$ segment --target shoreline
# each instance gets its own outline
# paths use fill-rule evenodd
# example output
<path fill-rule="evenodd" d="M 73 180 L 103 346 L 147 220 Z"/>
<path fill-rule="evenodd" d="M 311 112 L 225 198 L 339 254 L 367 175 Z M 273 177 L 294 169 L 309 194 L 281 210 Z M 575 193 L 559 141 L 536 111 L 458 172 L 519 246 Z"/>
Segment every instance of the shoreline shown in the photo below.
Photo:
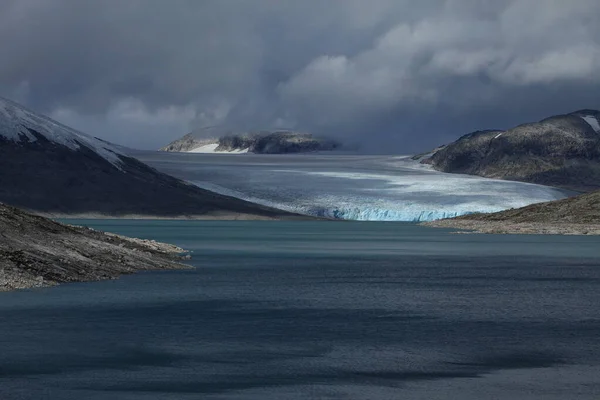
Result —
<path fill-rule="evenodd" d="M 517 222 L 476 219 L 468 219 L 468 216 L 424 222 L 418 223 L 419 225 L 434 228 L 452 228 L 461 230 L 453 233 L 508 234 L 566 235 L 591 236 L 600 235 L 600 224 L 588 223 L 575 223 Z M 195 215 L 161 216 L 137 214 L 115 215 L 109 215 L 93 213 L 84 213 L 82 214 L 37 214 L 44 217 L 54 219 L 126 220 L 197 221 L 310 221 L 349 221 L 301 215 L 281 218 L 275 218 L 244 214 L 236 215 L 227 214 L 221 215 Z M 132 238 L 120 237 L 126 240 Z"/>
<path fill-rule="evenodd" d="M 463 230 L 463 231 L 452 232 L 459 234 L 518 234 L 541 235 L 564 235 L 593 236 L 600 235 L 600 224 L 557 223 L 533 222 L 520 222 L 477 220 L 471 220 L 461 217 L 461 219 L 449 219 L 420 223 L 421 226 L 436 228 L 451 228 Z"/>
<path fill-rule="evenodd" d="M 121 214 L 117 215 L 97 213 L 43 213 L 32 211 L 37 215 L 51 219 L 67 219 L 114 220 L 171 220 L 210 221 L 294 221 L 317 220 L 331 220 L 331 219 L 315 217 L 307 215 L 295 214 L 274 217 L 250 214 L 238 213 L 222 213 L 191 215 L 174 215 L 170 216 L 160 215 L 136 214 Z"/>
<path fill-rule="evenodd" d="M 106 235 L 106 241 L 111 244 L 102 248 L 106 253 L 99 259 L 90 258 L 91 261 L 97 261 L 100 265 L 97 271 L 91 268 L 82 275 L 78 274 L 86 267 L 85 263 L 75 266 L 79 271 L 72 273 L 66 273 L 61 280 L 44 277 L 49 271 L 35 271 L 35 266 L 27 265 L 27 252 L 20 250 L 15 251 L 6 258 L 10 261 L 16 261 L 14 255 L 20 255 L 25 258 L 19 261 L 21 268 L 7 267 L 0 262 L 0 294 L 20 290 L 53 287 L 68 283 L 97 282 L 107 280 L 116 280 L 122 276 L 129 275 L 144 271 L 162 271 L 189 270 L 195 268 L 183 262 L 191 258 L 189 252 L 175 245 L 146 239 L 133 238 L 107 232 L 97 231 L 90 228 L 68 225 L 64 225 L 76 229 L 83 229 L 92 231 L 99 235 Z M 65 264 L 57 267 L 68 271 L 72 260 L 65 260 Z M 7 250 L 0 248 L 1 255 L 6 257 Z M 119 247 L 118 251 L 113 247 Z"/>

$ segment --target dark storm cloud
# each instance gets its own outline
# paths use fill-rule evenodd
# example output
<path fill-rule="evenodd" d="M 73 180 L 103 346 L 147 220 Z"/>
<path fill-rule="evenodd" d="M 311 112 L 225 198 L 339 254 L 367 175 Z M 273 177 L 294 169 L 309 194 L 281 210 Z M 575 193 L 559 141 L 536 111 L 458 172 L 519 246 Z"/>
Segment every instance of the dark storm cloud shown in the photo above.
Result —
<path fill-rule="evenodd" d="M 596 0 L 424 0 L 420 1 L 308 0 L 199 1 L 193 0 L 103 0 L 6 0 L 0 3 L 0 92 L 87 132 L 131 146 L 157 147 L 195 127 L 211 124 L 223 124 L 243 130 L 279 126 L 313 131 L 363 143 L 372 149 L 393 147 L 396 152 L 411 151 L 437 144 L 470 130 L 514 124 L 580 108 L 600 108 L 600 3 Z"/>

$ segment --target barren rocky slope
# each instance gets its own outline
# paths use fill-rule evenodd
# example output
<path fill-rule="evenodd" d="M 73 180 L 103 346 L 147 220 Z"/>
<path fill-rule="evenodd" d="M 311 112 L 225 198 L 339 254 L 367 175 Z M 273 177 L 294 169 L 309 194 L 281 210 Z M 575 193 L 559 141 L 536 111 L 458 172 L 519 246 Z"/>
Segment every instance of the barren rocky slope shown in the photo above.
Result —
<path fill-rule="evenodd" d="M 465 135 L 454 142 L 438 150 L 429 158 L 422 162 L 430 163 L 435 169 L 443 172 L 472 174 L 486 177 L 520 181 L 561 187 L 583 192 L 600 189 L 600 112 L 596 110 L 581 110 L 569 114 L 550 117 L 539 122 L 526 124 L 505 131 L 499 130 L 479 131 Z"/>
<path fill-rule="evenodd" d="M 485 233 L 533 233 L 556 234 L 591 234 L 600 235 L 600 191 L 593 192 L 557 201 L 534 204 L 526 207 L 488 214 L 473 214 L 450 219 L 436 221 L 424 224 L 429 226 L 458 228 L 474 230 Z"/>
<path fill-rule="evenodd" d="M 182 269 L 187 267 L 179 262 L 182 258 L 183 250 L 175 246 L 144 240 L 127 238 L 80 227 L 64 225 L 43 217 L 30 214 L 10 206 L 0 204 L 0 291 L 25 288 L 56 285 L 60 283 L 114 279 L 121 275 L 143 270 L 159 270 Z"/>

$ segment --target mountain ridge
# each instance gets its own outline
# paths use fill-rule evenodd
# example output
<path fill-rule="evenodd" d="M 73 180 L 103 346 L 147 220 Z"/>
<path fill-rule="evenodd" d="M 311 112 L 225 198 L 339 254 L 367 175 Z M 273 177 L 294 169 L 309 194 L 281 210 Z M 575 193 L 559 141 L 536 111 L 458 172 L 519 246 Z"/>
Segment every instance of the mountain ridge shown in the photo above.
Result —
<path fill-rule="evenodd" d="M 118 168 L 119 156 L 126 156 L 108 142 L 85 134 L 48 117 L 37 113 L 11 100 L 0 97 L 0 138 L 16 143 L 29 142 L 34 142 L 42 138 L 48 141 L 76 150 L 83 146 L 90 148 Z"/>
<path fill-rule="evenodd" d="M 571 113 L 552 116 L 536 122 L 522 124 L 507 130 L 483 130 L 465 134 L 455 141 L 439 149 L 421 162 L 433 165 L 433 168 L 442 172 L 470 174 L 499 179 L 513 180 L 559 187 L 582 192 L 592 191 L 600 188 L 600 111 L 589 109 L 582 109 Z"/>

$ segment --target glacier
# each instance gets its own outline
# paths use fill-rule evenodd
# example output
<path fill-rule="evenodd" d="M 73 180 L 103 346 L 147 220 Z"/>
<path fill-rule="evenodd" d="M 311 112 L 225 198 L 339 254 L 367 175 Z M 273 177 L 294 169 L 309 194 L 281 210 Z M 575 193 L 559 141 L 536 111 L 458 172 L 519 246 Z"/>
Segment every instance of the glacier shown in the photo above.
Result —
<path fill-rule="evenodd" d="M 255 154 L 225 155 L 155 152 L 137 152 L 134 156 L 157 169 L 187 181 L 202 188 L 256 203 L 302 214 L 348 220 L 369 221 L 403 221 L 420 222 L 480 212 L 494 212 L 567 197 L 569 193 L 560 189 L 532 184 L 490 179 L 474 176 L 440 173 L 406 156 L 367 156 L 344 154 L 259 155 Z"/>

